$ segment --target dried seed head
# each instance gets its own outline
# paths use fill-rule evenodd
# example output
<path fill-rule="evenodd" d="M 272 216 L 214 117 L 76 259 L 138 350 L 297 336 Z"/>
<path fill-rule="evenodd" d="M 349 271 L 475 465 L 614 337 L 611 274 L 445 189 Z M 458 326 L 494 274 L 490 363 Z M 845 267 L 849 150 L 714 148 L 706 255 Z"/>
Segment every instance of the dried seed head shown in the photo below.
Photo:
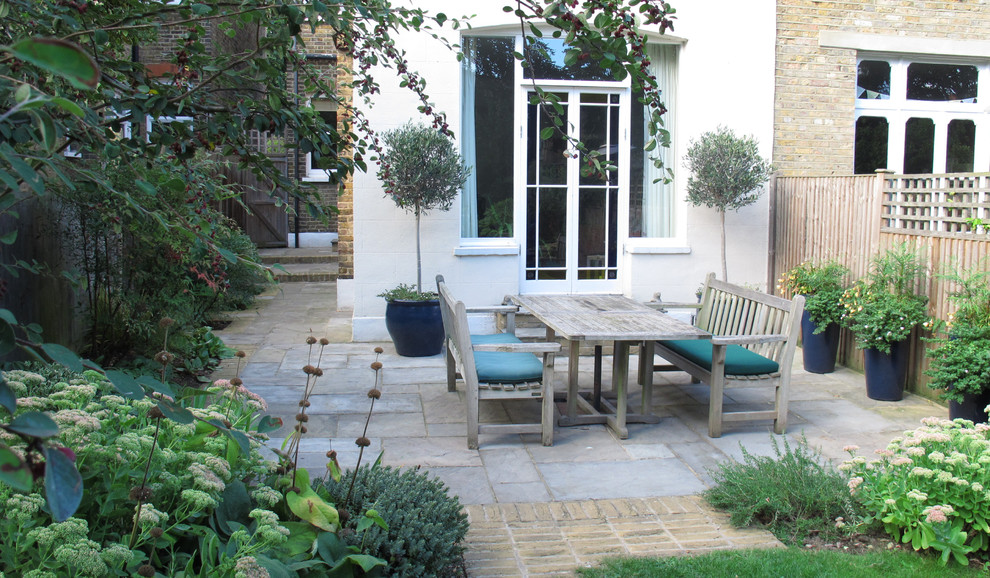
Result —
<path fill-rule="evenodd" d="M 300 406 L 298 407 L 310 407 L 311 403 L 306 399 L 304 399 L 299 401 L 298 405 Z"/>
<path fill-rule="evenodd" d="M 305 373 L 310 375 L 314 374 L 317 368 L 310 364 L 308 364 L 303 367 L 304 374 Z"/>
<path fill-rule="evenodd" d="M 151 577 L 155 576 L 156 572 L 155 568 L 149 564 L 144 564 L 139 566 L 137 572 L 139 576 L 146 577 Z"/>
<path fill-rule="evenodd" d="M 163 329 L 167 328 L 175 324 L 174 319 L 167 317 L 163 317 L 159 323 L 159 327 Z"/>
<path fill-rule="evenodd" d="M 330 342 L 329 339 L 328 339 L 324 337 L 319 340 L 320 345 L 324 346 L 329 345 Z"/>
<path fill-rule="evenodd" d="M 312 336 L 308 336 L 306 339 L 306 343 L 310 345 L 316 344 L 317 340 L 316 338 Z"/>
<path fill-rule="evenodd" d="M 130 489 L 128 496 L 130 500 L 137 502 L 144 503 L 150 501 L 154 494 L 152 489 L 146 486 L 135 486 Z"/>
<path fill-rule="evenodd" d="M 241 358 L 245 358 L 247 354 L 242 350 L 238 350 L 235 354 L 236 357 Z"/>
<path fill-rule="evenodd" d="M 158 363 L 162 365 L 166 365 L 172 362 L 174 355 L 164 350 L 159 352 L 155 355 L 154 360 Z"/>
<path fill-rule="evenodd" d="M 298 422 L 303 423 L 308 422 L 309 418 L 309 416 L 304 413 L 300 413 L 295 416 L 295 417 Z"/>
<path fill-rule="evenodd" d="M 157 406 L 150 408 L 146 416 L 151 419 L 160 419 L 165 417 L 165 415 L 161 409 Z"/>
<path fill-rule="evenodd" d="M 371 445 L 371 441 L 366 437 L 364 436 L 360 436 L 362 437 L 357 438 L 356 442 L 355 442 L 357 446 L 362 447 L 367 447 Z"/>
<path fill-rule="evenodd" d="M 228 429 L 232 427 L 232 423 L 228 420 L 223 418 L 222 423 Z"/>
<path fill-rule="evenodd" d="M 381 392 L 378 388 L 373 388 L 368 391 L 367 395 L 369 398 L 376 399 L 376 400 L 381 398 Z"/>
<path fill-rule="evenodd" d="M 373 361 L 370 367 L 371 367 L 371 369 L 376 371 L 382 369 L 383 365 L 381 362 L 377 361 L 374 362 Z"/>
<path fill-rule="evenodd" d="M 296 432 L 297 431 L 303 434 L 307 433 L 309 431 L 308 430 L 305 426 L 300 423 L 301 424 L 297 424 L 294 428 Z"/>
<path fill-rule="evenodd" d="M 154 527 L 149 530 L 149 534 L 154 538 L 159 538 L 163 536 L 164 535 L 164 531 L 162 528 L 158 527 Z"/>
<path fill-rule="evenodd" d="M 323 376 L 324 374 L 323 370 L 318 367 L 314 369 L 313 375 L 317 377 Z"/>
<path fill-rule="evenodd" d="M 384 351 L 382 347 L 379 346 L 374 348 L 374 352 L 380 354 Z"/>
<path fill-rule="evenodd" d="M 230 381 L 231 386 L 235 387 L 235 388 L 240 386 L 243 385 L 243 380 L 237 377 L 233 377 Z"/>
<path fill-rule="evenodd" d="M 336 450 L 330 450 L 326 452 L 326 456 L 328 459 L 335 460 L 337 456 L 337 454 Z"/>

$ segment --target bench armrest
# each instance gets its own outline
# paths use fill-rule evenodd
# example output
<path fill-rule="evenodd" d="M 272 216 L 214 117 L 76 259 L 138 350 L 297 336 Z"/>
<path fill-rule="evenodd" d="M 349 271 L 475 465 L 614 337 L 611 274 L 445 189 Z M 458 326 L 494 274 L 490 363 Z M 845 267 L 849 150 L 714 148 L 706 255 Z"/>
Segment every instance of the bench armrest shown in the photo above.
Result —
<path fill-rule="evenodd" d="M 702 304 L 698 303 L 684 303 L 661 301 L 651 301 L 644 304 L 652 308 L 661 310 L 674 309 L 691 309 L 700 310 Z"/>
<path fill-rule="evenodd" d="M 481 313 L 485 312 L 502 313 L 517 313 L 519 309 L 518 306 L 510 305 L 502 305 L 498 306 L 481 306 L 467 307 L 465 308 L 467 313 Z"/>
<path fill-rule="evenodd" d="M 486 344 L 473 345 L 472 350 L 482 352 L 519 352 L 542 353 L 549 353 L 558 352 L 561 348 L 560 343 L 540 342 L 526 342 L 522 343 Z"/>
<path fill-rule="evenodd" d="M 789 336 L 784 334 L 768 334 L 766 335 L 735 335 L 715 336 L 711 339 L 712 345 L 728 345 L 732 344 L 743 345 L 770 343 L 776 342 L 787 341 Z"/>

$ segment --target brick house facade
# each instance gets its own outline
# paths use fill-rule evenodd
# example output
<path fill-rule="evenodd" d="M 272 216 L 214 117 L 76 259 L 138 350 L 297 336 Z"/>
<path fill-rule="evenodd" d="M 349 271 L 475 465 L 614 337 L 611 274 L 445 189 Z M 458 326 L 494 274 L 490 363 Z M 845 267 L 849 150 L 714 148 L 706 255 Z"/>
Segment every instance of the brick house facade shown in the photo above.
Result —
<path fill-rule="evenodd" d="M 987 62 L 986 31 L 990 25 L 990 11 L 983 2 L 950 0 L 946 1 L 863 0 L 856 1 L 777 0 L 773 163 L 785 175 L 853 174 L 856 119 L 857 58 L 861 54 L 901 54 L 939 60 L 962 58 L 966 63 L 975 59 Z M 977 145 L 976 170 L 981 170 L 980 146 Z"/>

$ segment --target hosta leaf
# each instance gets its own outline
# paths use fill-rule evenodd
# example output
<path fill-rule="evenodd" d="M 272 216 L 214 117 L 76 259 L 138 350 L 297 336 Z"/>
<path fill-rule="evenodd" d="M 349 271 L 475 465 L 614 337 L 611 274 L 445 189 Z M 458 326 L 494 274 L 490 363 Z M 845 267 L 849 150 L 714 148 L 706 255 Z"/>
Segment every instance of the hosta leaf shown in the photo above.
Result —
<path fill-rule="evenodd" d="M 46 500 L 54 518 L 60 522 L 65 520 L 74 514 L 81 501 L 83 493 L 83 485 L 81 476 L 75 465 L 66 454 L 58 449 L 45 447 L 43 452 L 46 459 L 45 472 Z"/>

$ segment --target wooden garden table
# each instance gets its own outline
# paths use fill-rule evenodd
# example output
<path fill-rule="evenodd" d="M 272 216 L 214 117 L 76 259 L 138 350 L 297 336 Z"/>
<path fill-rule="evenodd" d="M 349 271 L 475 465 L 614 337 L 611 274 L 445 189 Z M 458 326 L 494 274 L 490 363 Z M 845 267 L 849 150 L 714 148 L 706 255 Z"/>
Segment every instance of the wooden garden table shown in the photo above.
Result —
<path fill-rule="evenodd" d="M 622 440 L 628 437 L 627 423 L 658 423 L 659 418 L 649 413 L 652 402 L 653 371 L 646 371 L 640 377 L 643 386 L 642 397 L 642 414 L 627 414 L 628 370 L 630 346 L 645 343 L 644 357 L 652 360 L 655 340 L 708 338 L 711 334 L 629 298 L 619 295 L 574 295 L 543 294 L 508 296 L 507 300 L 530 312 L 547 327 L 547 341 L 559 336 L 568 342 L 568 392 L 565 415 L 560 418 L 558 425 L 567 426 L 606 423 Z M 617 401 L 608 414 L 600 413 L 601 406 L 610 404 L 600 398 L 600 349 L 596 349 L 596 376 L 594 405 L 579 395 L 578 386 L 579 349 L 582 342 L 613 342 L 612 388 Z M 579 406 L 588 414 L 577 415 Z"/>

